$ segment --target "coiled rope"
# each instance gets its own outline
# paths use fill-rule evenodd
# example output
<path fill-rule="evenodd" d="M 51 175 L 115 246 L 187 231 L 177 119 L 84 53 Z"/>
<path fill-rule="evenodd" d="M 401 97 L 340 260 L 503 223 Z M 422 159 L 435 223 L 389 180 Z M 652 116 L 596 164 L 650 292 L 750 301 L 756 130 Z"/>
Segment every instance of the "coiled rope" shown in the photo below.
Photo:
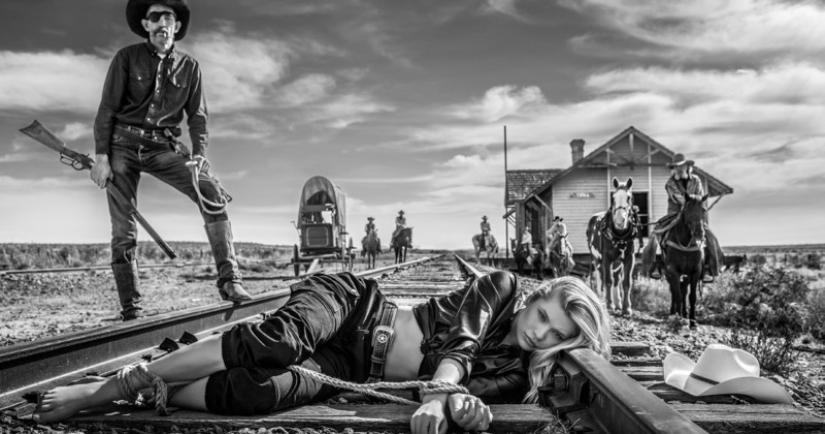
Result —
<path fill-rule="evenodd" d="M 198 202 L 204 213 L 212 215 L 217 215 L 223 213 L 228 203 L 227 198 L 222 198 L 220 202 L 211 201 L 202 195 L 199 184 L 199 167 L 196 159 L 192 159 L 185 163 L 190 169 L 193 186 L 197 194 Z M 202 164 L 206 165 L 210 163 L 204 159 Z M 211 207 L 212 209 L 207 208 L 207 206 Z"/>

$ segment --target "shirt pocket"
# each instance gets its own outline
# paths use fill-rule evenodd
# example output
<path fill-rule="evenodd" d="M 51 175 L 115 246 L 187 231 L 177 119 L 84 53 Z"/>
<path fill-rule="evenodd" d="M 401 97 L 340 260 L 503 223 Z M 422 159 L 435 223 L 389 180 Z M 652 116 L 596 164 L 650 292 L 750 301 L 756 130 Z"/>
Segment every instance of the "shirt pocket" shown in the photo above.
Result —
<path fill-rule="evenodd" d="M 168 82 L 166 88 L 168 101 L 173 104 L 179 104 L 185 102 L 188 98 L 189 89 L 191 77 L 191 72 L 184 68 L 179 68 L 178 70 L 169 75 Z"/>
<path fill-rule="evenodd" d="M 128 88 L 135 100 L 141 101 L 152 91 L 153 85 L 153 74 L 151 74 L 147 71 L 143 69 L 135 69 L 129 73 L 129 81 Z"/>

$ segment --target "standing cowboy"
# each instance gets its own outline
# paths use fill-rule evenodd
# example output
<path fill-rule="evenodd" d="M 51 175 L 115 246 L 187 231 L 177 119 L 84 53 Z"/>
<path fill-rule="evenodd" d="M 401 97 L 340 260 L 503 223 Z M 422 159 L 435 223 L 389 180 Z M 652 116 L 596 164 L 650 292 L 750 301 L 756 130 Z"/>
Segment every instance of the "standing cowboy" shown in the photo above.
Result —
<path fill-rule="evenodd" d="M 567 239 L 568 233 L 566 225 L 563 222 L 563 218 L 559 216 L 555 216 L 553 225 L 551 227 L 547 232 L 548 243 L 549 247 L 549 252 L 552 252 L 556 245 L 561 242 L 562 244 L 562 248 L 571 256 L 574 250 Z"/>
<path fill-rule="evenodd" d="M 645 250 L 644 257 L 649 258 L 652 254 L 651 249 L 655 249 L 655 261 L 649 272 L 651 278 L 658 279 L 662 277 L 659 270 L 661 263 L 661 239 L 657 239 L 662 228 L 666 227 L 678 216 L 686 201 L 686 196 L 693 200 L 702 200 L 704 193 L 704 189 L 701 179 L 693 172 L 694 160 L 687 160 L 683 154 L 677 153 L 668 165 L 671 170 L 671 175 L 665 186 L 668 198 L 668 213 L 658 221 Z M 706 220 L 704 224 L 706 241 L 705 246 L 705 262 L 703 279 L 706 283 L 713 282 L 713 276 L 717 276 L 720 268 L 719 261 L 721 249 L 715 236 L 710 230 Z"/>
<path fill-rule="evenodd" d="M 217 286 L 223 299 L 235 302 L 252 299 L 241 285 L 241 276 L 235 256 L 231 226 L 224 208 L 229 199 L 216 178 L 209 173 L 209 164 L 205 156 L 208 142 L 207 113 L 201 72 L 197 60 L 175 48 L 175 41 L 183 39 L 189 27 L 190 11 L 186 0 L 129 0 L 126 7 L 127 22 L 131 30 L 146 41 L 123 48 L 114 57 L 105 80 L 102 97 L 94 126 L 96 162 L 91 171 L 91 179 L 102 189 L 111 181 L 123 192 L 126 200 L 135 201 L 141 172 L 149 173 L 186 195 L 198 205 L 215 260 L 218 274 Z M 130 214 L 128 204 L 107 196 L 112 228 L 112 267 L 122 309 L 121 314 L 124 321 L 142 317 L 137 264 L 135 255 L 137 231 L 136 223 Z M 193 148 L 191 155 L 178 140 L 185 114 Z"/>
<path fill-rule="evenodd" d="M 405 214 L 403 210 L 400 210 L 397 217 L 395 219 L 395 223 L 396 227 L 392 235 L 391 239 L 392 247 L 394 247 L 395 239 L 398 234 L 404 229 L 406 228 L 406 219 L 404 215 Z"/>

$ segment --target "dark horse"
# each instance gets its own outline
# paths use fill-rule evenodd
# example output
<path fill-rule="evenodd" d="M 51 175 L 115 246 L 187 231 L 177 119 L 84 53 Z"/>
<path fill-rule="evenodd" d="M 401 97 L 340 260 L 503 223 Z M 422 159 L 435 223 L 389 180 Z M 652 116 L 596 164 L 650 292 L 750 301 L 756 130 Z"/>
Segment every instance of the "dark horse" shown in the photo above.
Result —
<path fill-rule="evenodd" d="M 375 268 L 375 263 L 376 257 L 381 251 L 380 244 L 380 240 L 377 234 L 377 231 L 373 229 L 366 235 L 363 241 L 363 248 L 362 255 L 366 255 L 367 264 L 367 268 L 370 269 Z"/>
<path fill-rule="evenodd" d="M 406 262 L 407 249 L 412 247 L 412 227 L 408 227 L 400 230 L 392 241 L 392 245 L 395 253 L 395 264 Z"/>
<path fill-rule="evenodd" d="M 499 249 L 497 242 L 494 236 L 488 233 L 486 236 L 483 234 L 477 234 L 472 237 L 472 241 L 474 248 L 476 260 L 477 263 L 481 263 L 480 258 L 480 252 L 486 252 L 487 265 L 494 266 L 494 262 Z"/>
<path fill-rule="evenodd" d="M 565 247 L 565 239 L 560 239 L 559 241 L 551 251 L 549 247 L 546 254 L 550 266 L 554 273 L 554 277 L 556 278 L 569 275 L 575 264 L 569 251 Z M 563 238 L 566 238 L 568 234 L 562 235 L 558 235 Z"/>
<path fill-rule="evenodd" d="M 617 286 L 620 279 L 622 286 L 622 315 L 631 315 L 632 311 L 630 299 L 630 294 L 635 257 L 636 246 L 634 240 L 637 234 L 639 223 L 632 206 L 632 177 L 624 183 L 619 183 L 617 179 L 613 178 L 614 191 L 611 196 L 611 204 L 609 212 L 598 213 L 590 218 L 586 233 L 591 256 L 591 280 L 597 272 L 601 281 L 601 292 L 605 295 L 607 310 L 618 309 L 618 290 Z"/>
<path fill-rule="evenodd" d="M 707 211 L 704 204 L 707 194 L 700 200 L 694 200 L 687 198 L 682 210 L 676 218 L 673 227 L 662 237 L 665 269 L 664 273 L 669 284 L 671 295 L 671 304 L 670 315 L 678 314 L 689 319 L 690 328 L 695 329 L 697 325 L 695 313 L 697 294 L 701 290 L 704 255 L 705 231 L 703 223 L 705 219 Z M 686 296 L 690 305 L 689 313 L 687 307 Z"/>
<path fill-rule="evenodd" d="M 523 274 L 524 268 L 526 266 L 531 266 L 533 270 L 536 279 L 543 280 L 543 270 L 544 254 L 542 249 L 538 249 L 531 246 L 529 250 L 524 248 L 525 244 L 516 245 L 516 240 L 511 238 L 511 246 L 519 275 Z"/>

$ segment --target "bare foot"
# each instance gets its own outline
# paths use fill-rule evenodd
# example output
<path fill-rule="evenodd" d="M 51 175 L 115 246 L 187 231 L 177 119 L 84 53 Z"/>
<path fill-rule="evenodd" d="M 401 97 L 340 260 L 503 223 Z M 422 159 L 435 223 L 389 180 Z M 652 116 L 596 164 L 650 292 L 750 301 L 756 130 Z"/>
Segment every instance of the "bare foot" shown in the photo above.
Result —
<path fill-rule="evenodd" d="M 45 393 L 31 419 L 36 423 L 51 423 L 67 419 L 83 409 L 104 404 L 115 400 L 120 399 L 116 383 L 116 378 L 112 378 L 105 381 L 96 381 L 55 388 Z"/>

